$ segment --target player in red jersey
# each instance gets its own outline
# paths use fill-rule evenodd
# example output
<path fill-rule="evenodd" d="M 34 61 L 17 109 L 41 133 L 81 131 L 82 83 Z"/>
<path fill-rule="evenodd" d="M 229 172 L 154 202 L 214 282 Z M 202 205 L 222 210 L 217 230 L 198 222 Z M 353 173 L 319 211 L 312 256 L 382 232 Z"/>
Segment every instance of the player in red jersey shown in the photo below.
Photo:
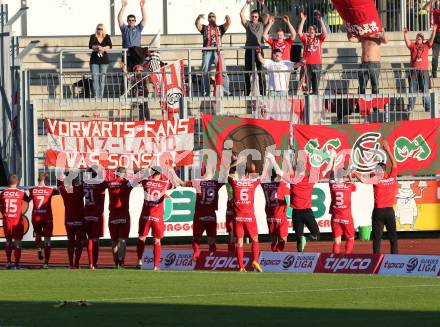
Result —
<path fill-rule="evenodd" d="M 52 188 L 45 185 L 45 181 L 47 177 L 47 173 L 40 173 L 38 179 L 38 186 L 31 188 L 29 192 L 30 198 L 33 202 L 32 221 L 36 242 L 36 246 L 38 250 L 38 259 L 43 260 L 44 258 L 44 263 L 43 268 L 48 268 L 51 251 L 51 239 L 53 232 L 53 220 L 51 204 L 52 198 L 55 195 L 59 194 L 57 189 Z M 43 258 L 42 243 L 42 237 L 44 237 L 44 256 Z"/>
<path fill-rule="evenodd" d="M 130 228 L 130 217 L 129 206 L 130 194 L 133 188 L 132 183 L 126 179 L 126 169 L 123 167 L 118 167 L 118 177 L 108 182 L 109 202 L 109 229 L 112 242 L 112 249 L 115 266 L 117 268 L 123 268 L 125 263 L 126 247 L 126 241 L 129 236 Z"/>
<path fill-rule="evenodd" d="M 237 257 L 240 269 L 240 272 L 245 272 L 244 259 L 243 242 L 245 234 L 249 236 L 252 240 L 252 265 L 258 272 L 262 272 L 262 269 L 259 264 L 259 248 L 258 231 L 254 208 L 254 197 L 256 188 L 260 185 L 260 178 L 255 178 L 250 175 L 255 173 L 256 169 L 254 164 L 251 162 L 247 162 L 244 176 L 240 176 L 240 173 L 236 179 L 231 176 L 228 177 L 228 182 L 232 188 L 234 206 L 235 218 L 234 232 L 237 239 Z"/>
<path fill-rule="evenodd" d="M 173 187 L 168 178 L 162 175 L 161 169 L 158 167 L 151 168 L 151 173 L 149 178 L 142 180 L 141 184 L 142 184 L 144 191 L 144 202 L 141 214 L 139 220 L 139 237 L 137 246 L 138 264 L 138 268 L 140 269 L 142 265 L 142 258 L 145 247 L 145 241 L 150 229 L 152 232 L 152 236 L 154 240 L 154 247 L 153 251 L 154 257 L 154 270 L 158 270 L 160 265 L 161 253 L 161 240 L 164 236 L 165 225 L 163 220 L 164 214 L 164 201 L 166 196 L 165 192 Z"/>
<path fill-rule="evenodd" d="M 8 178 L 8 188 L 0 193 L 0 208 L 3 218 L 3 227 L 6 241 L 5 245 L 5 249 L 7 260 L 6 268 L 10 269 L 13 267 L 11 258 L 13 248 L 14 252 L 15 269 L 20 269 L 21 247 L 21 241 L 24 235 L 24 228 L 23 215 L 27 210 L 30 199 L 24 191 L 18 189 L 17 186 L 19 181 L 17 175 L 10 175 Z"/>
<path fill-rule="evenodd" d="M 271 248 L 273 252 L 283 251 L 287 242 L 288 230 L 288 222 L 286 213 L 287 209 L 287 203 L 285 198 L 290 192 L 286 183 L 282 180 L 278 180 L 277 174 L 273 172 L 270 182 L 260 183 L 264 192 L 266 203 L 265 208 L 268 227 L 271 238 Z"/>
<path fill-rule="evenodd" d="M 69 262 L 69 267 L 72 269 L 79 269 L 80 261 L 86 236 L 84 226 L 84 203 L 83 198 L 84 194 L 82 185 L 80 183 L 79 176 L 69 178 L 69 175 L 73 172 L 66 172 L 65 175 L 60 177 L 57 182 L 59 191 L 63 199 L 65 210 L 65 226 L 67 234 L 68 242 L 67 246 Z"/>
<path fill-rule="evenodd" d="M 356 172 L 356 176 L 362 183 L 373 183 L 374 199 L 374 208 L 372 214 L 372 227 L 373 249 L 373 253 L 381 253 L 381 238 L 382 240 L 384 226 L 386 227 L 390 242 L 392 254 L 398 254 L 398 239 L 397 235 L 395 214 L 393 206 L 396 204 L 397 184 L 397 175 L 398 173 L 397 162 L 393 154 L 387 141 L 383 141 L 383 148 L 391 162 L 391 169 L 390 173 L 386 173 L 386 164 L 382 162 L 377 165 L 375 173 L 371 174 L 369 179 Z"/>
<path fill-rule="evenodd" d="M 83 182 L 83 189 L 85 202 L 84 207 L 84 215 L 85 229 L 88 240 L 88 245 L 87 247 L 88 251 L 89 267 L 91 270 L 96 269 L 99 255 L 99 238 L 103 236 L 104 213 L 105 191 L 107 187 L 107 183 L 103 177 L 99 176 L 97 171 L 90 167 L 87 171 L 87 175 Z"/>
<path fill-rule="evenodd" d="M 228 183 L 226 183 L 227 197 L 228 197 L 227 201 L 226 212 L 226 230 L 228 234 L 228 251 L 231 253 L 235 253 L 236 249 L 235 246 L 236 238 L 235 240 L 234 227 L 235 216 L 234 207 L 233 194 L 231 185 Z M 235 176 L 236 168 L 231 166 L 229 175 L 233 177 Z"/>
<path fill-rule="evenodd" d="M 343 170 L 339 170 L 335 172 L 335 161 L 333 161 L 333 168 L 330 177 L 330 181 L 329 185 L 331 197 L 330 212 L 331 216 L 331 227 L 334 240 L 333 247 L 333 253 L 338 254 L 341 252 L 341 242 L 342 236 L 345 236 L 346 240 L 345 254 L 349 254 L 353 251 L 355 232 L 354 223 L 352 215 L 351 200 L 352 192 L 356 191 L 356 186 L 352 181 L 350 173 L 347 177 L 341 176 L 346 172 Z"/>
<path fill-rule="evenodd" d="M 296 171 L 297 176 L 286 176 L 277 164 L 273 155 L 269 153 L 266 153 L 266 158 L 269 159 L 277 174 L 283 178 L 286 182 L 290 183 L 290 205 L 292 209 L 292 218 L 293 226 L 297 239 L 297 252 L 303 252 L 307 241 L 304 235 L 304 227 L 306 226 L 310 232 L 309 240 L 315 241 L 319 239 L 320 234 L 319 227 L 314 216 L 312 209 L 312 198 L 313 188 L 315 183 L 310 179 L 309 172 L 305 170 L 304 174 L 298 174 Z M 295 164 L 293 168 L 296 168 L 296 162 Z"/>
<path fill-rule="evenodd" d="M 203 234 L 206 231 L 210 254 L 214 254 L 216 250 L 217 222 L 216 212 L 218 209 L 219 189 L 225 184 L 214 178 L 214 174 L 210 172 L 202 179 L 196 179 L 186 182 L 181 181 L 175 173 L 171 170 L 171 176 L 174 182 L 182 186 L 191 187 L 195 188 L 196 192 L 196 197 L 195 212 L 193 222 L 193 238 L 192 242 L 193 252 L 193 261 L 196 261 L 200 254 L 200 241 Z M 206 169 L 202 169 L 202 173 L 206 172 Z"/>

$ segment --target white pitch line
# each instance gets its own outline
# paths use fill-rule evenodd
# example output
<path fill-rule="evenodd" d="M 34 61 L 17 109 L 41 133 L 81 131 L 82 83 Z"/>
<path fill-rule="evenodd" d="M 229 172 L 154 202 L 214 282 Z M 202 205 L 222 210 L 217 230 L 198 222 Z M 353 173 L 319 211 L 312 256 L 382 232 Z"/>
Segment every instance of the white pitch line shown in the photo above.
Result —
<path fill-rule="evenodd" d="M 311 293 L 328 292 L 350 291 L 369 290 L 392 289 L 407 288 L 430 287 L 440 287 L 440 284 L 421 284 L 417 285 L 386 286 L 359 287 L 347 288 L 332 288 L 322 289 L 300 290 L 289 290 L 271 291 L 249 292 L 239 292 L 223 293 L 201 294 L 174 295 L 166 296 L 133 297 L 129 298 L 120 298 L 106 299 L 88 300 L 91 302 L 117 302 L 121 301 L 142 300 L 147 300 L 154 299 L 152 300 L 169 299 L 196 298 L 205 297 L 230 296 L 264 295 L 283 294 Z"/>

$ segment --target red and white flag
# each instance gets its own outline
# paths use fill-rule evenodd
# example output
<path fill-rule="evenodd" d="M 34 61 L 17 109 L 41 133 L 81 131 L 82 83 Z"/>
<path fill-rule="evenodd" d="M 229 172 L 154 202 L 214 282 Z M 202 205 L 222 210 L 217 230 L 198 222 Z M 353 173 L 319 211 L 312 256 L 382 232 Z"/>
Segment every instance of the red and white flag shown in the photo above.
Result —
<path fill-rule="evenodd" d="M 347 31 L 359 37 L 365 37 L 382 32 L 382 24 L 374 0 L 331 0 L 334 6 L 345 23 Z"/>
<path fill-rule="evenodd" d="M 162 112 L 164 120 L 170 120 L 179 119 L 179 114 L 183 105 L 183 99 L 185 95 L 184 72 L 184 60 L 182 59 L 174 62 L 161 68 L 159 72 L 157 73 L 150 74 L 150 78 L 154 86 L 155 94 L 156 96 L 160 96 L 162 100 Z"/>
<path fill-rule="evenodd" d="M 222 57 L 219 52 L 218 55 L 218 61 L 216 69 L 215 82 L 214 96 L 216 97 L 214 108 L 216 114 L 222 114 L 223 110 L 223 105 L 221 97 L 222 97 L 224 90 L 223 66 L 222 60 Z"/>

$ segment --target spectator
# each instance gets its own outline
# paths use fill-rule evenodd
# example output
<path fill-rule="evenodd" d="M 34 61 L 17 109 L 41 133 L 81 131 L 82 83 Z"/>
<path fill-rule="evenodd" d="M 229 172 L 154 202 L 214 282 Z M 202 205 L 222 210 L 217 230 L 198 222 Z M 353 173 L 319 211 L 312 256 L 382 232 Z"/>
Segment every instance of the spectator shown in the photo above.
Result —
<path fill-rule="evenodd" d="M 145 0 L 140 0 L 140 5 L 142 13 L 142 19 L 140 23 L 136 25 L 136 19 L 135 15 L 131 14 L 127 16 L 127 24 L 124 23 L 123 18 L 124 12 L 128 2 L 128 0 L 122 0 L 122 5 L 118 15 L 118 22 L 122 35 L 122 45 L 124 49 L 128 49 L 136 47 L 141 47 L 141 35 L 142 31 L 146 24 L 147 19 L 145 7 Z M 130 56 L 128 51 L 127 55 L 128 67 L 130 71 L 134 65 L 131 60 Z"/>
<path fill-rule="evenodd" d="M 110 36 L 106 33 L 103 24 L 98 24 L 96 28 L 96 32 L 90 36 L 89 44 L 89 48 L 93 50 L 90 59 L 90 65 L 93 77 L 93 82 L 94 94 L 96 98 L 102 98 L 104 94 L 105 87 L 106 75 L 108 68 L 109 64 L 109 60 L 107 51 L 112 48 L 112 44 Z"/>
<path fill-rule="evenodd" d="M 423 8 L 430 10 L 431 24 L 437 26 L 437 29 L 440 29 L 440 1 L 434 0 L 430 0 L 432 1 L 427 2 Z M 436 37 L 435 37 L 432 49 L 432 77 L 437 78 L 438 61 L 440 52 L 440 30 L 437 30 Z"/>
<path fill-rule="evenodd" d="M 319 20 L 321 27 L 321 33 L 318 37 L 317 34 L 318 30 L 316 25 L 309 26 L 307 35 L 303 33 L 303 28 L 307 18 L 303 12 L 300 13 L 301 21 L 298 30 L 299 37 L 304 46 L 303 55 L 305 61 L 306 67 L 305 71 L 307 79 L 307 90 L 311 93 L 317 95 L 319 91 L 320 78 L 322 67 L 322 45 L 326 37 L 326 28 L 322 17 L 319 11 L 315 10 L 315 17 Z"/>
<path fill-rule="evenodd" d="M 221 48 L 221 37 L 225 34 L 231 23 L 231 18 L 227 15 L 225 18 L 225 23 L 221 25 L 216 25 L 216 16 L 212 11 L 208 15 L 208 25 L 205 25 L 200 22 L 204 15 L 202 14 L 198 16 L 195 22 L 196 29 L 203 35 L 203 47 Z M 209 72 L 213 64 L 217 67 L 218 57 L 220 54 L 223 65 L 223 70 L 226 70 L 222 54 L 216 50 L 202 50 L 202 64 L 203 78 L 202 80 L 203 96 L 209 96 L 210 92 L 210 85 Z M 229 77 L 224 73 L 224 91 L 225 95 L 229 95 Z"/>
<path fill-rule="evenodd" d="M 287 96 L 288 87 L 287 83 L 290 70 L 303 66 L 302 62 L 295 63 L 288 60 L 282 60 L 282 54 L 281 49 L 273 49 L 273 59 L 264 59 L 261 53 L 261 49 L 257 49 L 257 58 L 260 63 L 268 70 L 269 79 L 268 80 L 269 96 L 276 96 L 283 97 Z"/>
<path fill-rule="evenodd" d="M 296 36 L 296 31 L 292 25 L 288 16 L 283 16 L 283 20 L 287 25 L 289 29 L 290 33 L 290 38 L 285 38 L 285 33 L 283 29 L 279 28 L 277 31 L 277 39 L 273 39 L 268 35 L 269 31 L 275 22 L 275 17 L 271 16 L 269 20 L 264 29 L 263 36 L 263 40 L 271 46 L 272 50 L 272 57 L 274 49 L 280 49 L 282 56 L 282 60 L 286 60 L 290 61 L 291 48 L 295 40 Z"/>
<path fill-rule="evenodd" d="M 261 72 L 261 61 L 256 60 L 257 54 L 255 50 L 257 47 L 261 47 L 264 43 L 263 39 L 264 23 L 260 21 L 260 13 L 256 10 L 251 11 L 251 20 L 247 20 L 245 16 L 246 11 L 252 0 L 246 0 L 246 2 L 240 13 L 241 22 L 246 31 L 246 40 L 245 47 L 250 47 L 245 50 L 245 71 L 247 72 L 245 75 L 245 88 L 246 86 L 245 94 L 250 96 L 251 90 L 250 71 L 253 71 L 255 65 L 257 69 L 260 73 L 258 74 L 259 82 L 260 95 L 265 94 L 265 83 L 263 74 Z M 267 9 L 264 5 L 264 0 L 259 0 L 259 2 L 263 7 Z M 264 57 L 263 51 L 261 54 Z M 250 48 L 255 47 L 255 49 Z"/>
<path fill-rule="evenodd" d="M 408 36 L 408 30 L 405 26 L 403 30 L 405 43 L 410 51 L 411 59 L 410 66 L 411 68 L 409 78 L 409 85 L 410 93 L 417 93 L 419 89 L 423 89 L 424 99 L 424 107 L 426 112 L 431 111 L 431 100 L 429 92 L 429 61 L 428 57 L 429 51 L 433 44 L 436 36 L 437 25 L 433 25 L 433 28 L 431 36 L 429 40 L 425 42 L 423 33 L 418 33 L 415 42 L 411 42 Z M 408 112 L 410 112 L 414 109 L 415 97 L 409 97 Z"/>
<path fill-rule="evenodd" d="M 371 80 L 372 94 L 378 94 L 381 56 L 380 49 L 381 43 L 385 44 L 388 43 L 388 38 L 384 30 L 382 33 L 378 33 L 367 37 L 362 37 L 356 36 L 348 32 L 347 35 L 348 40 L 353 43 L 361 43 L 362 51 L 360 69 L 358 73 L 359 85 L 359 94 L 365 94 L 368 80 Z"/>

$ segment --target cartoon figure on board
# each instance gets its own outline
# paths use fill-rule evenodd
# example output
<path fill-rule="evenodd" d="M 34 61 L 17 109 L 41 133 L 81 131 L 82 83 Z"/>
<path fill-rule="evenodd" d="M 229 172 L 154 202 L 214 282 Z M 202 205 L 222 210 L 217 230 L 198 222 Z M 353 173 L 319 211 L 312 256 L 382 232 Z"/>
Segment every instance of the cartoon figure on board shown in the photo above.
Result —
<path fill-rule="evenodd" d="M 414 181 L 401 181 L 397 183 L 401 184 L 400 185 L 397 196 L 396 211 L 396 218 L 400 226 L 400 230 L 405 230 L 405 225 L 409 225 L 410 231 L 413 231 L 418 215 L 418 209 L 416 199 L 421 199 L 423 195 L 423 191 L 428 187 L 426 181 L 421 181 L 418 183 L 418 187 L 420 190 L 420 194 L 416 195 L 411 187 Z"/>

